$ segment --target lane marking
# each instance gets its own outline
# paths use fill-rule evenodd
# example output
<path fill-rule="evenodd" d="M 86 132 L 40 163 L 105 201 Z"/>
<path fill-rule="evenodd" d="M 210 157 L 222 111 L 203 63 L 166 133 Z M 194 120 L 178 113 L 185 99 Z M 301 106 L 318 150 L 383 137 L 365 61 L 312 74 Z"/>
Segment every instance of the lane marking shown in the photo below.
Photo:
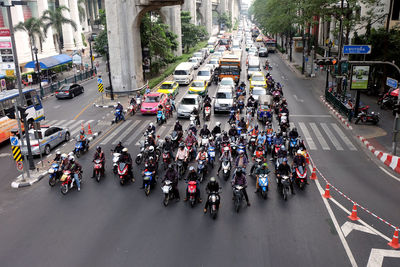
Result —
<path fill-rule="evenodd" d="M 298 95 L 293 95 L 293 96 L 297 102 L 301 102 L 301 103 L 305 101 L 302 99 L 300 99 L 296 96 Z"/>
<path fill-rule="evenodd" d="M 391 250 L 383 249 L 378 249 L 374 248 L 372 249 L 368 260 L 367 267 L 380 267 L 383 265 L 383 261 L 385 257 L 400 258 L 400 251 Z"/>
<path fill-rule="evenodd" d="M 356 148 L 351 142 L 341 129 L 339 127 L 336 123 L 331 123 L 331 125 L 335 131 L 336 131 L 343 141 L 347 146 L 350 150 L 354 151 L 358 150 Z"/>
<path fill-rule="evenodd" d="M 99 98 L 100 100 L 99 96 L 96 100 L 90 103 L 81 110 L 74 118 L 74 120 L 78 119 L 78 118 L 85 110 L 91 106 L 93 106 L 96 102 Z"/>
<path fill-rule="evenodd" d="M 360 231 L 371 234 L 376 235 L 376 233 L 368 228 L 364 226 L 347 221 L 341 226 L 341 229 L 345 237 L 347 237 L 350 233 L 351 231 L 355 230 Z"/>
<path fill-rule="evenodd" d="M 118 135 L 118 139 L 116 138 L 114 142 L 111 144 L 115 145 L 119 143 L 121 141 L 129 134 L 130 134 L 131 131 L 135 129 L 134 128 L 138 125 L 140 121 L 138 120 L 136 120 L 124 133 L 119 136 Z"/>
<path fill-rule="evenodd" d="M 305 117 L 320 118 L 328 118 L 333 116 L 330 115 L 320 115 L 304 114 L 290 114 L 290 117 Z"/>
<path fill-rule="evenodd" d="M 91 143 L 90 148 L 93 147 L 102 140 L 106 137 L 107 137 L 108 134 L 118 126 L 120 125 L 117 124 L 115 125 L 110 127 L 110 129 L 103 134 L 98 138 L 96 138 L 92 144 Z"/>
<path fill-rule="evenodd" d="M 321 126 L 337 150 L 344 150 L 343 148 L 337 139 L 333 134 L 331 130 L 329 128 L 326 123 L 320 123 Z"/>
<path fill-rule="evenodd" d="M 303 122 L 300 122 L 298 123 L 300 128 L 303 133 L 303 135 L 305 138 L 308 145 L 311 151 L 312 150 L 317 150 L 317 148 L 308 130 L 306 126 Z"/>
<path fill-rule="evenodd" d="M 400 182 L 400 178 L 397 177 L 392 174 L 384 168 L 381 166 L 378 167 L 388 175 L 396 180 Z"/>
<path fill-rule="evenodd" d="M 127 146 L 131 144 L 133 142 L 134 142 L 139 135 L 143 135 L 144 131 L 144 128 L 148 127 L 147 126 L 147 122 L 145 121 L 143 121 L 143 123 L 139 128 L 125 143 Z"/>
<path fill-rule="evenodd" d="M 314 123 L 310 123 L 310 125 L 313 131 L 317 138 L 323 149 L 324 150 L 330 150 L 330 148 L 326 141 L 319 130 L 316 124 Z"/>
<path fill-rule="evenodd" d="M 109 136 L 100 143 L 101 145 L 105 145 L 109 142 L 122 130 L 128 126 L 129 126 L 129 125 L 128 121 L 126 121 L 121 124 L 119 124 L 119 127 L 114 130 Z"/>

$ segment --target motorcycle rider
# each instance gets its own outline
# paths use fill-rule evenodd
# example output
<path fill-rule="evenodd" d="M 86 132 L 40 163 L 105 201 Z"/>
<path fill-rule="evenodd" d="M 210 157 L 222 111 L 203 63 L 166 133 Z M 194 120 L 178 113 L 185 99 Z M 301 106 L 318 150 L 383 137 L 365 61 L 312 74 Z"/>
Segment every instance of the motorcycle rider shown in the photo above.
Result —
<path fill-rule="evenodd" d="M 193 148 L 194 153 L 196 153 L 196 149 L 197 141 L 196 137 L 193 135 L 192 131 L 189 130 L 188 135 L 186 138 L 185 143 L 187 147 L 190 143 L 192 146 L 192 150 Z"/>
<path fill-rule="evenodd" d="M 114 148 L 113 152 L 115 153 L 119 153 L 121 154 L 124 147 L 122 144 L 122 142 L 119 142 L 115 148 Z"/>
<path fill-rule="evenodd" d="M 197 129 L 194 123 L 192 122 L 191 122 L 189 127 L 188 130 L 189 131 L 191 131 L 196 137 L 197 133 Z"/>
<path fill-rule="evenodd" d="M 254 128 L 249 131 L 250 135 L 253 136 L 258 136 L 259 132 L 258 125 L 255 125 Z"/>
<path fill-rule="evenodd" d="M 175 157 L 175 161 L 181 160 L 183 161 L 183 165 L 185 169 L 187 168 L 188 150 L 183 142 L 181 142 L 178 149 Z"/>
<path fill-rule="evenodd" d="M 196 158 L 196 161 L 200 160 L 204 160 L 206 164 L 208 160 L 208 155 L 204 148 L 205 147 L 201 147 L 199 152 Z"/>
<path fill-rule="evenodd" d="M 101 172 L 103 176 L 105 172 L 105 167 L 104 169 L 105 163 L 105 156 L 100 146 L 97 146 L 96 151 L 94 155 L 93 162 L 98 159 L 102 162 L 102 167 Z M 96 177 L 95 176 L 95 169 L 93 168 L 92 178 Z"/>
<path fill-rule="evenodd" d="M 56 155 L 55 157 L 51 163 L 56 163 L 60 165 L 61 165 L 62 160 L 61 155 L 61 151 L 59 150 L 56 151 Z"/>
<path fill-rule="evenodd" d="M 246 189 L 247 185 L 247 181 L 245 173 L 243 172 L 241 168 L 237 168 L 235 173 L 232 179 L 232 187 L 236 185 L 239 185 L 243 187 L 242 191 L 247 203 L 247 206 L 250 206 L 250 204 Z"/>
<path fill-rule="evenodd" d="M 155 147 L 151 145 L 152 146 L 149 146 L 148 152 L 147 156 L 149 160 L 151 158 L 149 157 L 153 157 L 156 161 L 158 161 L 158 157 L 155 151 Z"/>
<path fill-rule="evenodd" d="M 273 140 L 273 145 L 277 145 L 279 146 L 283 145 L 283 139 L 282 134 L 279 130 L 274 137 Z M 272 149 L 272 157 L 278 156 L 276 155 L 275 154 L 275 149 Z M 270 159 L 273 160 L 273 158 Z"/>
<path fill-rule="evenodd" d="M 191 114 L 195 115 L 196 126 L 199 126 L 200 124 L 200 119 L 199 112 L 195 106 L 193 110 L 191 113 Z"/>
<path fill-rule="evenodd" d="M 252 95 L 251 93 L 247 101 L 247 107 L 255 107 L 255 100 L 253 96 Z"/>
<path fill-rule="evenodd" d="M 257 146 L 261 146 L 264 147 L 266 140 L 266 136 L 264 131 L 260 131 L 262 132 L 257 136 L 257 141 L 256 139 Z"/>
<path fill-rule="evenodd" d="M 208 96 L 208 95 L 204 98 L 204 102 L 203 115 L 203 119 L 205 119 L 205 113 L 206 107 L 209 107 L 210 109 L 210 113 L 211 111 L 211 100 Z"/>
<path fill-rule="evenodd" d="M 202 201 L 200 193 L 199 182 L 199 178 L 195 169 L 192 165 L 189 169 L 189 174 L 186 180 L 187 182 L 190 181 L 194 181 L 197 183 L 196 190 L 196 197 L 198 200 L 200 204 Z M 188 199 L 189 195 L 188 190 L 188 186 L 186 189 L 186 196 L 184 200 L 186 202 Z"/>
<path fill-rule="evenodd" d="M 206 191 L 210 193 L 209 194 L 206 201 L 204 209 L 204 213 L 207 213 L 208 206 L 210 205 L 209 201 L 209 197 L 211 194 L 212 193 L 217 193 L 216 209 L 218 210 L 219 208 L 220 201 L 218 192 L 219 192 L 220 187 L 218 182 L 217 182 L 215 177 L 211 177 L 206 187 Z"/>
<path fill-rule="evenodd" d="M 267 123 L 266 128 L 266 134 L 268 135 L 269 134 L 273 134 L 273 130 L 272 125 L 271 123 Z"/>
<path fill-rule="evenodd" d="M 152 122 L 150 123 L 149 124 L 146 130 L 147 134 L 151 134 L 153 137 L 154 139 L 155 137 L 155 133 L 156 129 L 153 123 Z"/>
<path fill-rule="evenodd" d="M 240 136 L 238 141 L 237 144 L 238 147 L 242 147 L 244 151 L 245 156 L 247 157 L 246 141 L 244 138 L 244 136 Z"/>
<path fill-rule="evenodd" d="M 69 159 L 69 163 L 66 169 L 71 171 L 72 174 L 73 172 L 73 178 L 77 186 L 79 192 L 80 190 L 80 186 L 79 175 L 80 171 L 81 173 L 82 167 L 79 163 L 75 162 L 75 160 L 74 156 L 70 156 Z"/>
<path fill-rule="evenodd" d="M 78 142 L 82 142 L 83 148 L 84 151 L 88 145 L 89 142 L 86 135 L 84 130 L 82 130 L 84 129 L 80 130 L 80 134 L 78 138 Z"/>
<path fill-rule="evenodd" d="M 169 164 L 163 180 L 162 181 L 163 184 L 166 180 L 168 180 L 172 182 L 171 187 L 172 185 L 172 192 L 178 202 L 180 200 L 180 196 L 178 188 L 178 181 L 179 181 L 177 173 L 172 164 Z"/>
<path fill-rule="evenodd" d="M 217 176 L 219 176 L 219 173 L 222 167 L 223 162 L 226 160 L 228 160 L 231 164 L 232 162 L 232 158 L 231 153 L 228 147 L 224 147 L 224 150 L 219 159 L 220 161 L 220 165 L 217 172 Z"/>
<path fill-rule="evenodd" d="M 221 122 L 216 122 L 216 126 L 214 127 L 212 131 L 212 134 L 215 138 L 216 134 L 221 134 Z"/>
<path fill-rule="evenodd" d="M 225 130 L 223 133 L 222 139 L 222 143 L 229 143 L 229 137 L 227 132 Z"/>
<path fill-rule="evenodd" d="M 175 130 L 178 134 L 178 141 L 181 140 L 181 139 L 183 135 L 183 128 L 179 121 L 180 120 L 177 120 L 174 127 L 174 132 Z"/>
<path fill-rule="evenodd" d="M 123 107 L 121 103 L 119 102 L 118 101 L 116 108 L 115 107 L 116 112 L 120 112 L 120 115 L 123 121 L 125 121 L 125 119 L 123 111 Z"/>
<path fill-rule="evenodd" d="M 150 185 L 154 185 L 156 180 L 157 170 L 157 164 L 154 160 L 154 157 L 152 156 L 150 156 L 148 161 L 145 166 L 145 170 L 142 172 L 142 176 L 146 170 L 152 173 L 152 184 Z M 141 188 L 139 189 L 144 189 L 145 185 L 145 180 L 143 179 Z"/>
<path fill-rule="evenodd" d="M 255 193 L 257 193 L 259 190 L 259 180 L 258 182 L 259 175 L 269 174 L 270 173 L 270 169 L 269 171 L 267 163 L 263 163 L 262 166 L 255 171 L 257 179 L 256 180 L 256 189 Z M 267 189 L 268 191 L 268 186 Z"/>
<path fill-rule="evenodd" d="M 132 182 L 136 182 L 135 181 L 133 174 L 132 165 L 132 160 L 131 156 L 128 152 L 128 148 L 123 148 L 122 151 L 122 153 L 118 160 L 118 164 L 120 162 L 122 162 L 128 165 L 128 172 L 131 178 L 132 178 Z"/>
<path fill-rule="evenodd" d="M 209 137 L 211 134 L 211 133 L 208 128 L 207 124 L 204 124 L 202 130 L 201 128 L 199 136 L 202 138 L 204 136 L 205 136 Z"/>
<path fill-rule="evenodd" d="M 289 138 L 292 139 L 297 139 L 299 135 L 295 126 L 289 133 Z"/>
<path fill-rule="evenodd" d="M 242 117 L 239 122 L 238 125 L 238 127 L 241 127 L 243 132 L 245 132 L 247 129 L 247 125 L 244 117 Z"/>
<path fill-rule="evenodd" d="M 243 151 L 239 151 L 239 155 L 237 157 L 235 162 L 236 168 L 239 168 L 245 170 L 247 166 L 248 162 L 248 158 L 245 156 Z"/>
<path fill-rule="evenodd" d="M 285 158 L 283 162 L 279 166 L 277 171 L 278 185 L 278 189 L 279 187 L 281 191 L 281 195 L 283 193 L 283 189 L 281 181 L 282 181 L 282 177 L 283 175 L 288 176 L 292 176 L 291 168 L 290 167 L 287 163 L 287 159 Z M 291 192 L 294 196 L 295 192 L 294 191 L 292 179 L 289 178 L 289 180 Z"/>
<path fill-rule="evenodd" d="M 165 142 L 163 144 L 163 150 L 166 150 L 168 153 L 171 159 L 173 158 L 172 152 L 173 150 L 173 141 L 172 143 L 171 138 L 168 134 L 165 138 Z"/>
<path fill-rule="evenodd" d="M 298 167 L 302 167 L 304 171 L 306 167 L 306 159 L 303 155 L 301 150 L 298 150 L 296 155 L 293 159 L 292 168 L 293 166 L 293 173 L 295 173 L 295 168 Z M 305 179 L 305 180 L 308 185 L 307 175 Z"/>
<path fill-rule="evenodd" d="M 236 141 L 236 137 L 238 136 L 238 134 L 235 124 L 232 124 L 230 130 L 228 132 L 230 138 L 234 138 Z"/>

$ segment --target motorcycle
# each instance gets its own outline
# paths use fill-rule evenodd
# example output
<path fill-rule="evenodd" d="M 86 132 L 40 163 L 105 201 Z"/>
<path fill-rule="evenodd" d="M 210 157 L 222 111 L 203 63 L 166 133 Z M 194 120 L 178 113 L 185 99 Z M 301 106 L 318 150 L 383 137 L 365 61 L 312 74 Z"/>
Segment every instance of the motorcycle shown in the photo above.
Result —
<path fill-rule="evenodd" d="M 186 169 L 185 169 L 183 160 L 179 159 L 178 158 L 177 164 L 177 168 L 179 180 L 181 180 L 185 173 Z"/>
<path fill-rule="evenodd" d="M 231 153 L 232 157 L 235 158 L 236 158 L 238 154 L 236 142 L 234 141 L 232 141 L 230 145 Z"/>
<path fill-rule="evenodd" d="M 200 180 L 201 183 L 206 177 L 207 171 L 206 164 L 205 166 L 206 161 L 204 160 L 199 159 L 198 161 L 197 170 L 198 176 Z"/>
<path fill-rule="evenodd" d="M 215 152 L 215 147 L 214 147 L 210 145 L 208 148 L 208 153 L 209 165 L 210 163 L 213 169 L 214 167 L 216 153 Z"/>
<path fill-rule="evenodd" d="M 226 182 L 230 176 L 231 168 L 231 164 L 229 160 L 225 160 L 222 163 L 222 165 L 223 177 Z"/>
<path fill-rule="evenodd" d="M 186 143 L 186 147 L 188 151 L 189 157 L 189 161 L 190 161 L 195 158 L 195 150 L 194 152 L 193 144 L 192 143 L 188 143 L 187 145 Z"/>
<path fill-rule="evenodd" d="M 190 125 L 197 125 L 196 115 L 192 114 L 190 116 Z"/>
<path fill-rule="evenodd" d="M 203 135 L 201 139 L 201 146 L 202 146 L 206 148 L 208 147 L 209 143 L 209 139 L 207 135 Z"/>
<path fill-rule="evenodd" d="M 143 176 L 144 184 L 144 191 L 147 197 L 150 193 L 150 190 L 155 182 L 155 181 L 152 180 L 154 179 L 152 173 L 146 169 L 144 172 L 144 178 Z"/>
<path fill-rule="evenodd" d="M 282 157 L 278 157 L 280 158 L 277 158 L 275 166 L 275 170 L 277 171 L 279 167 L 282 163 L 284 160 L 284 158 Z"/>
<path fill-rule="evenodd" d="M 288 151 L 291 156 L 294 156 L 295 153 L 298 149 L 298 139 L 296 138 L 290 138 L 289 142 L 289 146 Z"/>
<path fill-rule="evenodd" d="M 214 219 L 216 219 L 219 207 L 220 199 L 220 191 L 216 192 L 210 192 L 208 198 L 209 208 L 210 212 L 210 216 Z"/>
<path fill-rule="evenodd" d="M 296 165 L 295 172 L 295 181 L 296 183 L 302 191 L 305 187 L 306 185 L 307 173 L 307 169 L 302 166 L 297 167 Z"/>
<path fill-rule="evenodd" d="M 101 177 L 104 176 L 103 169 L 103 161 L 99 159 L 95 159 L 97 160 L 94 160 L 94 167 L 95 177 L 97 182 L 100 182 Z"/>
<path fill-rule="evenodd" d="M 75 145 L 73 152 L 76 156 L 78 158 L 80 157 L 83 152 L 88 151 L 89 147 L 89 140 L 85 146 L 85 141 L 83 141 L 79 140 L 79 137 L 77 137 L 77 141 Z"/>
<path fill-rule="evenodd" d="M 256 170 L 260 168 L 261 168 L 261 167 L 263 163 L 263 159 L 260 157 L 256 157 L 255 160 L 255 162 L 251 168 L 251 171 L 250 172 L 252 176 Z"/>
<path fill-rule="evenodd" d="M 266 149 L 267 153 L 272 153 L 272 149 L 274 148 L 273 143 L 273 135 L 271 134 L 267 134 L 266 140 L 267 150 Z"/>
<path fill-rule="evenodd" d="M 290 181 L 288 180 L 290 179 L 289 176 L 283 175 L 281 180 L 282 192 L 284 200 L 286 201 L 289 194 Z"/>
<path fill-rule="evenodd" d="M 165 107 L 165 112 L 166 110 L 165 115 L 166 119 L 167 119 L 173 116 L 172 111 L 172 106 L 170 104 L 166 104 Z"/>
<path fill-rule="evenodd" d="M 65 170 L 63 173 L 63 174 L 60 179 L 61 183 L 62 181 L 61 188 L 61 192 L 64 196 L 65 195 L 74 187 L 77 187 L 76 183 L 74 182 L 73 173 L 69 170 Z M 82 181 L 82 177 L 81 172 L 78 174 L 78 178 L 80 182 Z"/>
<path fill-rule="evenodd" d="M 148 138 L 145 133 L 145 140 L 141 140 L 140 143 L 140 151 L 137 155 L 135 159 L 135 163 L 139 165 L 141 164 L 144 158 L 147 158 L 148 150 L 147 152 L 147 148 L 149 145 Z"/>
<path fill-rule="evenodd" d="M 236 212 L 240 212 L 239 211 L 243 198 L 243 191 L 244 187 L 240 185 L 234 185 L 233 187 L 234 201 L 234 205 Z"/>
<path fill-rule="evenodd" d="M 123 110 L 121 109 L 117 109 L 115 112 L 115 118 L 113 122 L 114 123 L 118 123 L 118 122 L 123 120 L 125 121 L 123 114 Z"/>
<path fill-rule="evenodd" d="M 244 108 L 244 101 L 241 99 L 239 99 L 238 102 L 238 107 L 240 111 L 241 114 Z"/>
<path fill-rule="evenodd" d="M 61 174 L 60 171 L 60 167 L 58 163 L 53 163 L 48 171 L 49 175 L 49 184 L 51 187 L 55 186 L 57 182 L 60 178 Z"/>
<path fill-rule="evenodd" d="M 221 144 L 222 140 L 221 135 L 219 132 L 217 135 L 216 133 L 215 140 L 215 147 L 216 151 L 220 151 L 221 149 Z"/>
<path fill-rule="evenodd" d="M 171 162 L 171 158 L 170 154 L 168 150 L 164 149 L 162 155 L 163 160 L 163 164 L 164 170 L 166 170 L 168 166 Z"/>
<path fill-rule="evenodd" d="M 256 148 L 256 142 L 257 136 L 256 134 L 252 134 L 250 137 L 249 143 L 248 147 L 252 150 L 250 151 L 254 151 Z"/>
<path fill-rule="evenodd" d="M 178 140 L 179 136 L 178 132 L 174 130 L 171 134 L 171 140 L 173 144 L 173 149 L 174 149 L 178 148 L 179 142 L 181 140 Z"/>
<path fill-rule="evenodd" d="M 173 200 L 175 197 L 172 190 L 172 182 L 170 180 L 166 180 L 161 187 L 162 190 L 164 195 L 164 199 L 163 202 L 164 206 L 168 206 L 170 200 Z"/>
<path fill-rule="evenodd" d="M 259 187 L 261 196 L 265 199 L 267 198 L 268 186 L 268 179 L 267 174 L 260 174 L 258 178 Z"/>
<path fill-rule="evenodd" d="M 157 124 L 160 125 L 166 121 L 165 115 L 164 115 L 163 111 L 158 111 L 157 113 L 157 117 L 156 121 L 157 119 Z"/>
<path fill-rule="evenodd" d="M 130 180 L 130 175 L 128 169 L 129 169 L 128 164 L 127 164 L 123 162 L 119 162 L 118 165 L 118 173 L 120 180 L 120 185 L 123 185 Z M 132 178 L 133 180 L 133 177 Z"/>
<path fill-rule="evenodd" d="M 195 181 L 189 181 L 188 184 L 188 188 L 189 200 L 191 207 L 194 207 L 195 203 L 196 205 L 197 197 L 197 182 Z"/>
<path fill-rule="evenodd" d="M 361 122 L 366 123 L 370 122 L 375 125 L 378 124 L 379 120 L 379 113 L 377 114 L 374 112 L 369 112 L 371 113 L 365 112 L 360 112 L 357 117 L 355 124 L 358 124 L 361 120 Z"/>
<path fill-rule="evenodd" d="M 113 156 L 113 173 L 116 174 L 118 173 L 118 162 L 121 154 L 119 153 L 115 153 L 114 151 Z"/>
<path fill-rule="evenodd" d="M 137 102 L 136 104 L 130 104 L 127 110 L 127 112 L 130 116 L 134 116 L 135 114 L 139 109 Z"/>
<path fill-rule="evenodd" d="M 209 121 L 211 116 L 211 108 L 209 107 L 205 107 L 205 121 Z"/>

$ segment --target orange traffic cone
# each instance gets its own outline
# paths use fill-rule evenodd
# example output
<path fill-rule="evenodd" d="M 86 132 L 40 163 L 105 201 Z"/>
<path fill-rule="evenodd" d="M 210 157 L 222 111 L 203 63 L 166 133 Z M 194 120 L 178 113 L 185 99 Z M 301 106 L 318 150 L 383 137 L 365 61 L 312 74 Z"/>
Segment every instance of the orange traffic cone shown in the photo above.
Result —
<path fill-rule="evenodd" d="M 330 191 L 330 185 L 328 184 L 327 183 L 325 191 L 323 195 L 323 197 L 329 199 L 327 198 L 331 198 Z"/>
<path fill-rule="evenodd" d="M 357 205 L 355 202 L 353 205 L 352 212 L 350 216 L 348 216 L 348 218 L 354 221 L 361 219 L 357 216 Z"/>
<path fill-rule="evenodd" d="M 312 175 L 311 175 L 310 179 L 312 180 L 316 180 L 317 179 L 316 172 L 316 167 L 313 167 Z"/>
<path fill-rule="evenodd" d="M 396 249 L 400 248 L 399 239 L 399 233 L 398 228 L 396 228 L 394 233 L 392 241 L 388 243 L 388 245 L 395 249 Z"/>
<path fill-rule="evenodd" d="M 93 134 L 90 126 L 90 122 L 88 125 L 88 134 L 92 135 Z"/>
<path fill-rule="evenodd" d="M 83 122 L 82 124 L 81 122 L 81 130 L 84 131 L 85 131 L 84 126 Z"/>
<path fill-rule="evenodd" d="M 310 164 L 309 155 L 310 154 L 306 153 L 306 163 L 309 164 Z"/>

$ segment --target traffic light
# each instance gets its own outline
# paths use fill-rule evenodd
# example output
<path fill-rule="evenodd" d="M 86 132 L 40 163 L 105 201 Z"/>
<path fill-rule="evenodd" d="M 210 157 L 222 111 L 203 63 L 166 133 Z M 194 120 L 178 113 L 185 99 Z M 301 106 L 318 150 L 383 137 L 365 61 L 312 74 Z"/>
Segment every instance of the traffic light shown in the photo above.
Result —
<path fill-rule="evenodd" d="M 398 103 L 394 105 L 393 114 L 394 116 L 397 112 L 397 114 L 400 114 L 400 104 Z"/>
<path fill-rule="evenodd" d="M 314 61 L 315 63 L 316 64 L 321 66 L 328 65 L 336 65 L 338 61 L 336 58 L 320 58 L 322 59 L 318 59 Z"/>
<path fill-rule="evenodd" d="M 17 108 L 20 113 L 20 119 L 23 120 L 25 119 L 27 115 L 26 110 L 26 108 L 18 106 Z"/>

